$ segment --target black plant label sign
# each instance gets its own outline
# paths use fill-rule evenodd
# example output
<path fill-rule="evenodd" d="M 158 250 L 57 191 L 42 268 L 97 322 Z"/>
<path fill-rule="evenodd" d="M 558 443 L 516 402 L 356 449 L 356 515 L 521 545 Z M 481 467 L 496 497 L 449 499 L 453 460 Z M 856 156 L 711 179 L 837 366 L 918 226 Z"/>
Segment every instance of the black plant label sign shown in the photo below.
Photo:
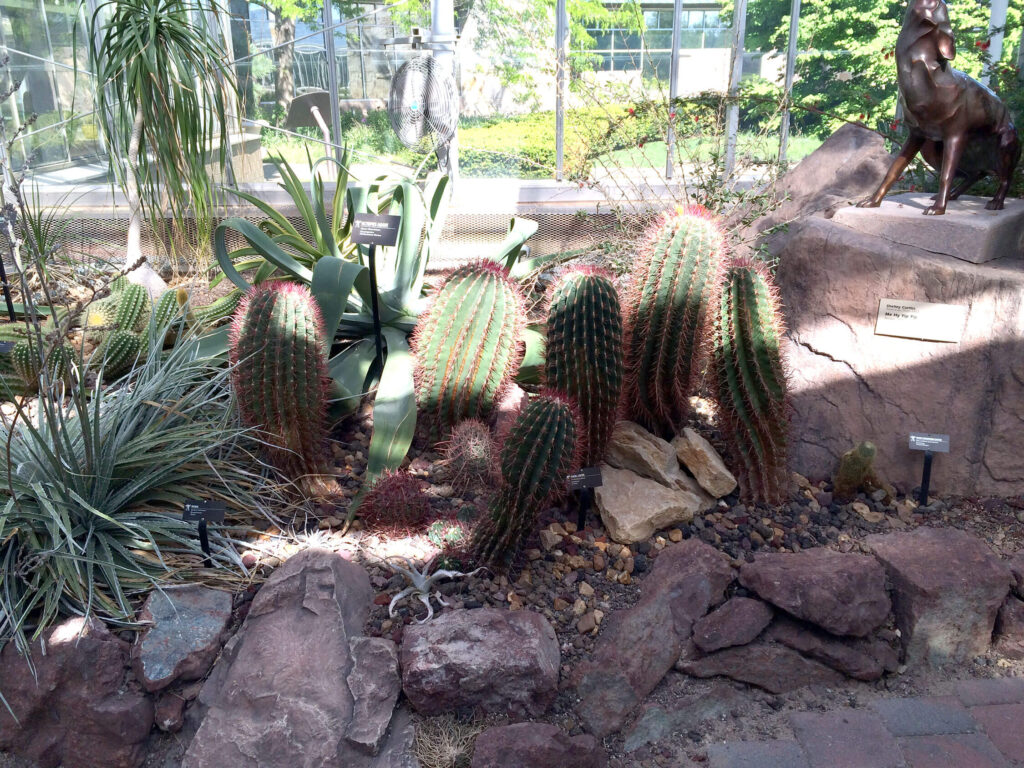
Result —
<path fill-rule="evenodd" d="M 588 467 L 582 469 L 577 473 L 566 476 L 567 490 L 574 491 L 590 488 L 596 488 L 602 486 L 603 482 L 600 467 Z"/>
<path fill-rule="evenodd" d="M 354 217 L 351 239 L 353 243 L 362 245 L 383 246 L 394 246 L 397 241 L 401 219 L 399 215 L 384 215 L 362 214 L 357 213 Z"/>
<path fill-rule="evenodd" d="M 0 342 L 0 354 L 6 354 L 11 352 L 15 346 L 15 342 L 8 341 Z"/>
<path fill-rule="evenodd" d="M 950 436 L 945 434 L 925 433 L 911 433 L 909 437 L 909 449 L 914 450 L 929 451 L 941 453 L 949 453 L 950 449 Z"/>
<path fill-rule="evenodd" d="M 182 519 L 186 522 L 197 523 L 201 521 L 212 523 L 223 524 L 225 520 L 226 506 L 225 502 L 201 500 L 191 500 L 184 503 Z"/>

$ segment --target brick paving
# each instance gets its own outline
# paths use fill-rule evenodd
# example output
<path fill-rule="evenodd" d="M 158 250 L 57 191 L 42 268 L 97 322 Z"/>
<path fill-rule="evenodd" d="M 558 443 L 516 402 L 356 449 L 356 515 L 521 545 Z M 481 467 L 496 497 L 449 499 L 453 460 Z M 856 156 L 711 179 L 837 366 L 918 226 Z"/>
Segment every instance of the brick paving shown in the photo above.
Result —
<path fill-rule="evenodd" d="M 839 709 L 829 712 L 799 712 L 789 716 L 796 741 L 732 742 L 711 746 L 708 750 L 708 768 L 870 768 L 1024 768 L 1024 677 L 959 682 L 953 696 L 880 699 L 861 709 Z"/>

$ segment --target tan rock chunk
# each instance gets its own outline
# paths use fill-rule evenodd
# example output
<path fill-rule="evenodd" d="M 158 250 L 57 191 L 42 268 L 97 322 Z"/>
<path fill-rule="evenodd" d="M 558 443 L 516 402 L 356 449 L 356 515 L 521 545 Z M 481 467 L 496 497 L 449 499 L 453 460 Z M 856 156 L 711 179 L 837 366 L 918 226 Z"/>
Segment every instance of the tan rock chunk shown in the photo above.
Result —
<path fill-rule="evenodd" d="M 613 467 L 629 470 L 643 477 L 652 479 L 666 487 L 694 491 L 692 479 L 685 476 L 681 470 L 672 447 L 668 442 L 648 432 L 637 424 L 627 421 L 618 421 L 606 454 L 606 462 Z"/>
<path fill-rule="evenodd" d="M 737 481 L 725 465 L 719 454 L 707 440 L 690 428 L 685 428 L 682 434 L 674 438 L 671 445 L 675 450 L 678 461 L 687 467 L 702 488 L 716 498 L 722 498 L 736 489 Z"/>
<path fill-rule="evenodd" d="M 631 471 L 605 466 L 601 468 L 603 473 L 603 485 L 597 489 L 596 502 L 605 528 L 611 538 L 620 543 L 632 543 L 641 541 L 651 536 L 655 531 L 680 523 L 689 523 L 695 514 L 710 506 L 714 501 L 705 494 L 667 488 L 654 480 L 642 477 Z"/>

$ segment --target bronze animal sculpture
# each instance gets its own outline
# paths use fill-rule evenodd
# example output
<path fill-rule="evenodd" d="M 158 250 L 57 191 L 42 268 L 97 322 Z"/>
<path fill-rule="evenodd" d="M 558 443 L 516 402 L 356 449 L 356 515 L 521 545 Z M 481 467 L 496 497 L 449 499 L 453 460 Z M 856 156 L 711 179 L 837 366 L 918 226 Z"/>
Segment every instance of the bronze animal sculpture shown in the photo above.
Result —
<path fill-rule="evenodd" d="M 871 197 L 859 203 L 859 207 L 876 207 L 913 158 L 920 152 L 926 162 L 939 171 L 939 188 L 933 204 L 924 211 L 925 215 L 944 215 L 948 200 L 954 200 L 986 174 L 993 174 L 1000 180 L 996 194 L 985 206 L 991 210 L 1002 210 L 1013 172 L 1021 155 L 1019 138 L 1006 106 L 990 89 L 949 65 L 956 55 L 955 42 L 945 3 L 941 0 L 910 0 L 895 51 L 899 91 L 909 135 L 878 189 Z M 959 178 L 958 185 L 952 187 L 954 176 Z"/>

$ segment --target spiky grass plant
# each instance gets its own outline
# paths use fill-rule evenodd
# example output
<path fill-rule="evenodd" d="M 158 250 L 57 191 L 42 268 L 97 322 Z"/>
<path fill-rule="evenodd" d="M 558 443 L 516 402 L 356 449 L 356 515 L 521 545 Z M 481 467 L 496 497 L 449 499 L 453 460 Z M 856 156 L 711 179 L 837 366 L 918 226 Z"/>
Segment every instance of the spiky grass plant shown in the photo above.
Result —
<path fill-rule="evenodd" d="M 19 404 L 14 417 L 4 416 L 0 433 L 6 457 L 0 493 L 0 645 L 13 639 L 21 650 L 60 616 L 94 614 L 116 623 L 134 620 L 133 596 L 175 575 L 171 569 L 176 555 L 200 553 L 194 525 L 182 521 L 179 510 L 188 499 L 222 500 L 235 510 L 262 510 L 260 468 L 246 448 L 246 430 L 238 424 L 227 385 L 229 373 L 218 361 L 196 357 L 197 346 L 186 338 L 164 353 L 161 343 L 153 340 L 133 370 L 118 387 L 52 382 L 52 391 L 42 390 L 34 414 Z M 212 533 L 215 565 L 240 564 L 230 542 Z"/>

